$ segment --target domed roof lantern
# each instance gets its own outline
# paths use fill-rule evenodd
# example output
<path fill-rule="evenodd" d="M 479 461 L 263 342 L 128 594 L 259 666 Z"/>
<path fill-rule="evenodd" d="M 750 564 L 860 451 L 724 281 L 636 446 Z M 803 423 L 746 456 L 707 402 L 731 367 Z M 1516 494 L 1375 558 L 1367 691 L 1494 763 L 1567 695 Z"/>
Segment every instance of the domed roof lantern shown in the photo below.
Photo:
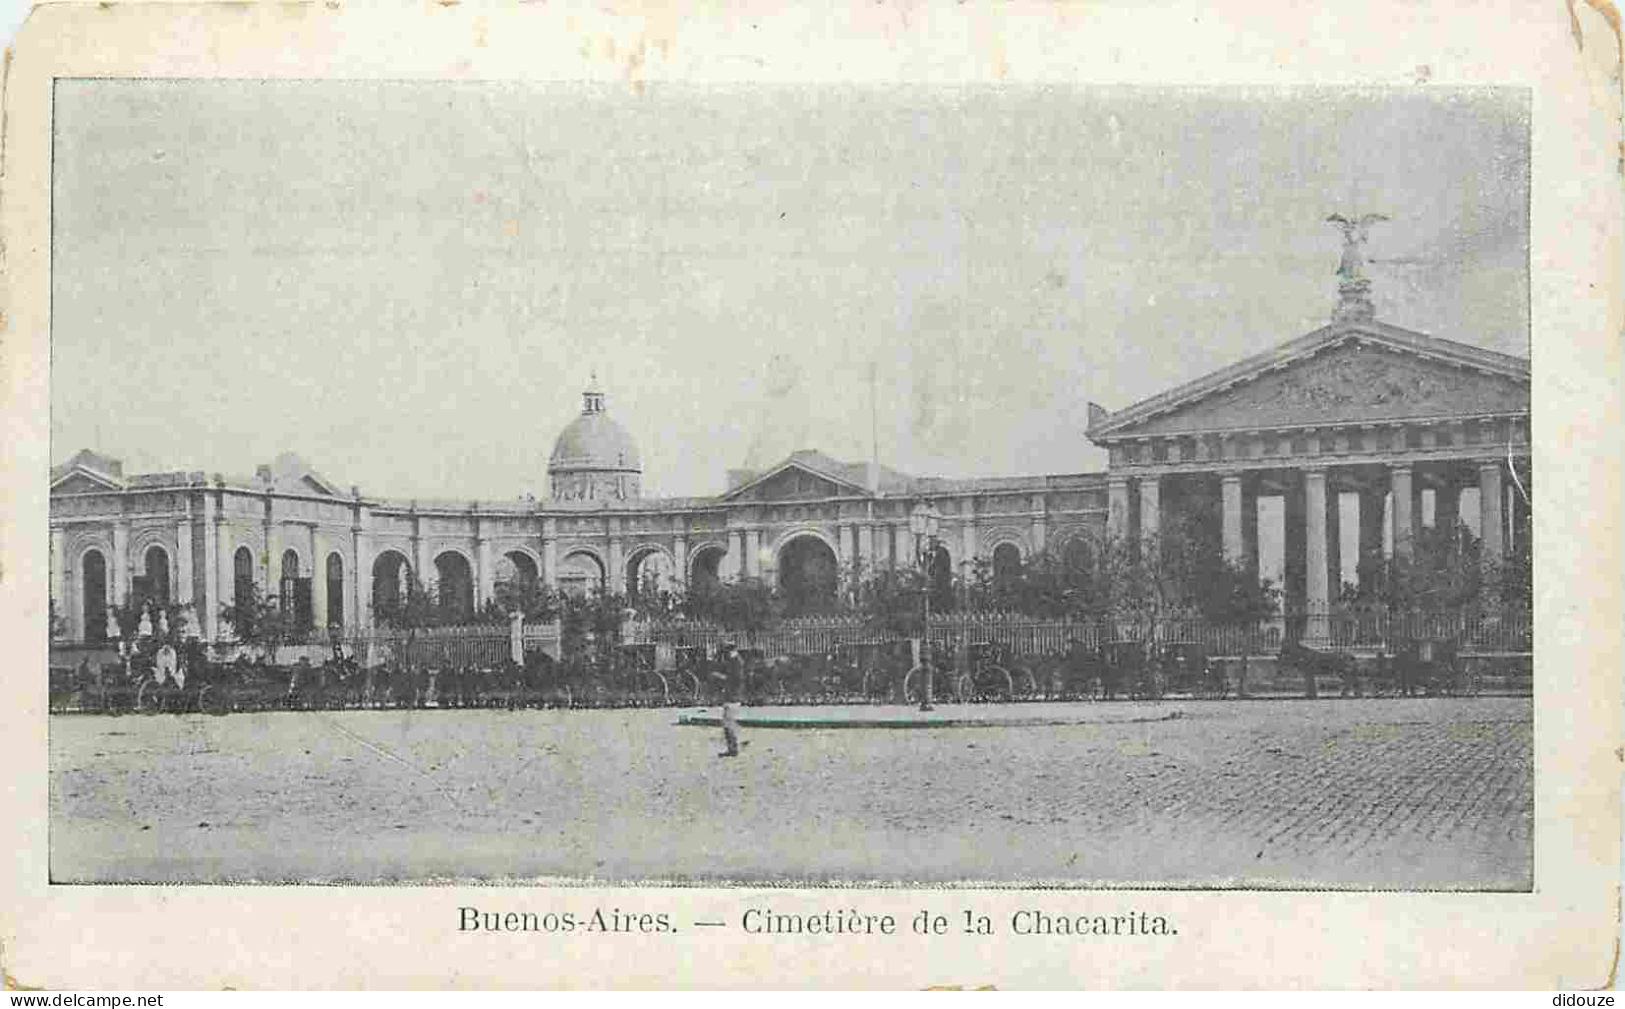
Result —
<path fill-rule="evenodd" d="M 600 388 L 595 368 L 590 374 L 589 384 L 583 394 L 583 414 L 598 414 L 604 412 L 604 395 Z"/>
<path fill-rule="evenodd" d="M 625 500 L 641 497 L 641 464 L 636 446 L 630 435 L 605 412 L 605 398 L 594 372 L 583 394 L 582 412 L 562 430 L 554 444 L 548 467 L 553 500 Z"/>

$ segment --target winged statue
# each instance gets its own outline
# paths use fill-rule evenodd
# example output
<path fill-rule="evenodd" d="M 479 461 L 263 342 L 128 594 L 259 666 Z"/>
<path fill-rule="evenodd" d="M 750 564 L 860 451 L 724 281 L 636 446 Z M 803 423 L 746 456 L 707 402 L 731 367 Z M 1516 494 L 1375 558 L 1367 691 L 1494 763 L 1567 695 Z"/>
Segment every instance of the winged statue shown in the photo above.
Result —
<path fill-rule="evenodd" d="M 1327 221 L 1336 225 L 1341 229 L 1344 239 L 1344 247 L 1337 275 L 1345 280 L 1356 280 L 1362 277 L 1361 268 L 1364 262 L 1362 248 L 1368 238 L 1370 226 L 1375 223 L 1389 221 L 1388 217 L 1381 214 L 1369 213 L 1355 217 L 1347 217 L 1338 213 L 1328 216 Z"/>

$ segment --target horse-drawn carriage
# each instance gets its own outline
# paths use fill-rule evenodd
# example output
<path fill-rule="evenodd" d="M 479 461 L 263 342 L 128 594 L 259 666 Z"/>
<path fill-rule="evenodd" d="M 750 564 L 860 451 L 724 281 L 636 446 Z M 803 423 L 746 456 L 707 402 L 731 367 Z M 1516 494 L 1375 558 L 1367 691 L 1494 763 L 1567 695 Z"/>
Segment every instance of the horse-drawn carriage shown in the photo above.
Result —
<path fill-rule="evenodd" d="M 1282 665 L 1296 670 L 1303 677 L 1305 697 L 1319 697 L 1319 683 L 1322 678 L 1331 678 L 1337 680 L 1345 692 L 1360 693 L 1360 670 L 1354 656 L 1327 648 L 1306 644 L 1300 638 L 1288 636 L 1282 642 L 1278 660 Z"/>
<path fill-rule="evenodd" d="M 1391 642 L 1391 653 L 1380 653 L 1377 658 L 1375 675 L 1370 678 L 1376 696 L 1472 696 L 1479 692 L 1480 685 L 1476 670 L 1460 658 L 1458 642 L 1450 636 L 1402 638 Z"/>
<path fill-rule="evenodd" d="M 1160 678 L 1166 692 L 1172 694 L 1182 694 L 1201 699 L 1222 699 L 1228 696 L 1228 681 L 1222 668 L 1212 661 L 1205 643 L 1193 641 L 1165 642 L 1157 650 Z"/>

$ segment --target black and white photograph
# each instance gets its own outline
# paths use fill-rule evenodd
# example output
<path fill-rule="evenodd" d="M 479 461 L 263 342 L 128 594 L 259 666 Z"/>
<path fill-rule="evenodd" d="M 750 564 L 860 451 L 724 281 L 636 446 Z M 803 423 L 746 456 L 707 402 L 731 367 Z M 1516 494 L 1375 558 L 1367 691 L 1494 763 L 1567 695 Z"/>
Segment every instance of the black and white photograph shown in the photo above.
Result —
<path fill-rule="evenodd" d="M 1533 887 L 1535 631 L 1530 341 L 1530 93 L 1524 88 L 605 83 L 62 78 L 52 94 L 49 557 L 49 869 L 52 883 L 425 883 L 1530 891 Z"/>

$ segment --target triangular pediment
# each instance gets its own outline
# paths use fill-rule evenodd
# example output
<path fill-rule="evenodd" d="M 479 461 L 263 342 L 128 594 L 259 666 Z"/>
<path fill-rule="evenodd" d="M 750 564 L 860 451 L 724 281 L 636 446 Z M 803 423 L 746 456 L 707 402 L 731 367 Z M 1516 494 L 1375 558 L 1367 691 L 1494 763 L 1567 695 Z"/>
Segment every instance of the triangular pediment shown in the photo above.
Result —
<path fill-rule="evenodd" d="M 109 478 L 86 469 L 75 467 L 57 478 L 50 487 L 50 493 L 57 494 L 93 493 L 121 489 L 121 485 Z"/>
<path fill-rule="evenodd" d="M 1478 417 L 1527 413 L 1531 404 L 1528 362 L 1384 325 L 1331 327 L 1271 352 L 1095 421 L 1088 434 L 1099 443 L 1126 437 L 1176 436 L 1245 430 Z"/>
<path fill-rule="evenodd" d="M 782 501 L 815 500 L 869 493 L 865 487 L 825 472 L 804 462 L 792 459 L 737 487 L 726 496 L 727 501 Z"/>
<path fill-rule="evenodd" d="M 335 485 L 317 472 L 298 455 L 290 452 L 279 455 L 272 463 L 259 467 L 258 479 L 261 483 L 266 484 L 281 492 L 303 494 L 316 494 L 324 496 L 338 496 Z"/>

